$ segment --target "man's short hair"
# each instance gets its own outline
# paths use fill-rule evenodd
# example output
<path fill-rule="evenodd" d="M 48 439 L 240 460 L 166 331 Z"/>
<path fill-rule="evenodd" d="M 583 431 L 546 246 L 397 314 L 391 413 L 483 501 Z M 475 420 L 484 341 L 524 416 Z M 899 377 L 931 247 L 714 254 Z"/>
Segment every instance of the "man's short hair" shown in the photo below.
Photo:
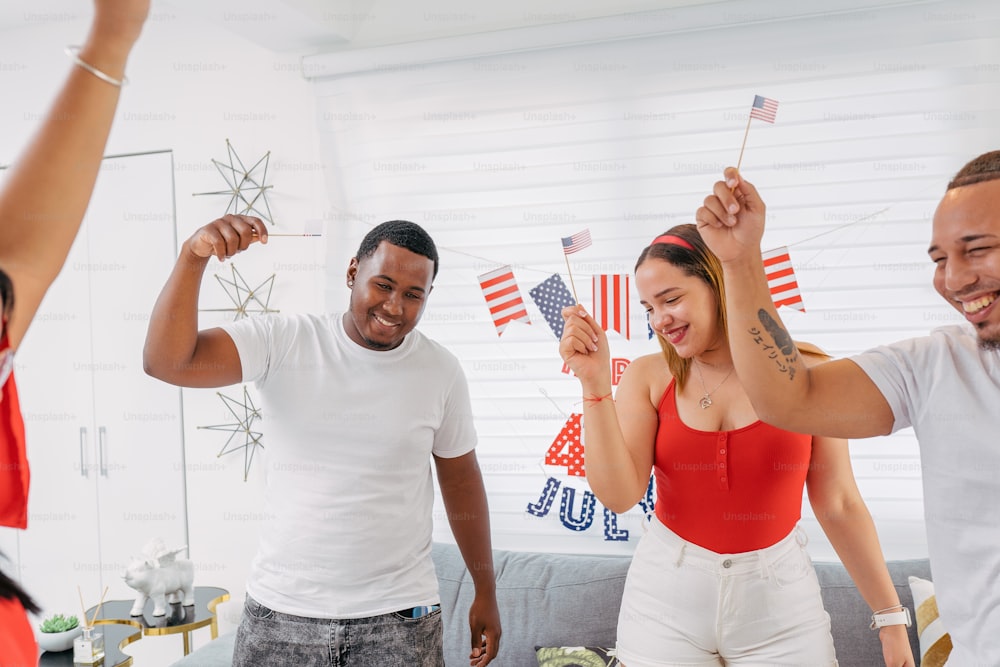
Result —
<path fill-rule="evenodd" d="M 947 186 L 947 190 L 959 187 L 996 179 L 1000 179 L 1000 151 L 990 151 L 975 158 L 962 167 Z"/>
<path fill-rule="evenodd" d="M 355 257 L 359 260 L 372 256 L 381 242 L 385 241 L 431 259 L 433 263 L 433 272 L 432 279 L 437 276 L 439 261 L 435 243 L 424 229 L 415 223 L 403 220 L 394 220 L 381 223 L 369 231 L 362 240 Z"/>

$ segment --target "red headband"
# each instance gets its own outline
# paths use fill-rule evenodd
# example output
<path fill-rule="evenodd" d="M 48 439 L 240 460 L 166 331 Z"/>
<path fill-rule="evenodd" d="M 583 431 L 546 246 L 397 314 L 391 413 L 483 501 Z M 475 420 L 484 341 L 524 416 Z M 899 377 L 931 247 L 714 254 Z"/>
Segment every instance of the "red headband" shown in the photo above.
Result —
<path fill-rule="evenodd" d="M 672 244 L 681 246 L 694 252 L 694 248 L 691 243 L 681 237 L 669 234 L 665 234 L 657 237 L 652 241 L 651 245 L 659 243 Z"/>

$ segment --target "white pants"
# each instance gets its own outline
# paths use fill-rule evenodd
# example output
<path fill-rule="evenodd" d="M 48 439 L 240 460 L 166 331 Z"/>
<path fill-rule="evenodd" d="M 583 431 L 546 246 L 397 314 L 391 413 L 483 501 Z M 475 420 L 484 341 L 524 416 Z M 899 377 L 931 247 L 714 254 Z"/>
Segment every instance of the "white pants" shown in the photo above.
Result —
<path fill-rule="evenodd" d="M 836 663 L 829 615 L 823 607 L 818 580 L 805 547 L 806 537 L 800 527 L 769 548 L 740 554 L 718 554 L 681 539 L 654 516 L 637 547 L 626 580 L 618 627 L 617 654 L 624 667 L 667 667 L 701 665 L 836 667 Z"/>

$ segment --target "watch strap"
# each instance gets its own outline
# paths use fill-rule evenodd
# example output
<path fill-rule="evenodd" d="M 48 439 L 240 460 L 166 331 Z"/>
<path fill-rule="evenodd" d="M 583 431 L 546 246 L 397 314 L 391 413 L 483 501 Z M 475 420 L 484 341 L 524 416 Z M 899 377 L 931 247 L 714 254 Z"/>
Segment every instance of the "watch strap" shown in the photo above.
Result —
<path fill-rule="evenodd" d="M 909 608 L 903 607 L 900 611 L 885 613 L 876 613 L 872 614 L 871 629 L 874 630 L 883 627 L 893 625 L 904 625 L 909 628 L 912 624 Z"/>

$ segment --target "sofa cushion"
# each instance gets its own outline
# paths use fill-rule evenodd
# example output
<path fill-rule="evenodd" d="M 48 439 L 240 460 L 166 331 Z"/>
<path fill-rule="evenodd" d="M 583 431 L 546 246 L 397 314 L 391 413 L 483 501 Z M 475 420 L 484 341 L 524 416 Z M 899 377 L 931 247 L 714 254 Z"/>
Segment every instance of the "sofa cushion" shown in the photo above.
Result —
<path fill-rule="evenodd" d="M 520 666 L 537 664 L 534 647 L 591 646 L 615 646 L 618 614 L 630 557 L 540 553 L 494 550 L 497 598 L 503 631 L 499 653 L 494 664 Z M 474 596 L 474 587 L 458 549 L 453 545 L 435 544 L 433 553 L 438 575 L 445 627 L 444 632 L 447 639 L 445 643 L 445 660 L 447 665 L 467 665 L 471 642 L 467 613 Z"/>
<path fill-rule="evenodd" d="M 919 639 L 921 667 L 942 667 L 947 661 L 952 649 L 951 639 L 939 617 L 933 582 L 916 576 L 910 576 L 908 579 L 916 611 L 915 616 L 916 627 Z"/>
<path fill-rule="evenodd" d="M 859 593 L 843 565 L 839 562 L 816 562 L 815 566 L 820 585 L 825 608 L 830 615 L 838 662 L 844 666 L 881 664 L 881 645 L 877 632 L 870 630 L 872 610 Z M 913 612 L 914 606 L 908 580 L 909 575 L 930 576 L 928 559 L 894 560 L 887 563 L 890 576 L 895 586 L 900 602 Z M 908 629 L 912 653 L 919 664 L 919 645 L 915 626 Z M 878 663 L 872 661 L 877 655 Z"/>
<path fill-rule="evenodd" d="M 236 632 L 232 631 L 221 635 L 180 660 L 172 663 L 171 667 L 230 667 L 232 664 Z"/>

